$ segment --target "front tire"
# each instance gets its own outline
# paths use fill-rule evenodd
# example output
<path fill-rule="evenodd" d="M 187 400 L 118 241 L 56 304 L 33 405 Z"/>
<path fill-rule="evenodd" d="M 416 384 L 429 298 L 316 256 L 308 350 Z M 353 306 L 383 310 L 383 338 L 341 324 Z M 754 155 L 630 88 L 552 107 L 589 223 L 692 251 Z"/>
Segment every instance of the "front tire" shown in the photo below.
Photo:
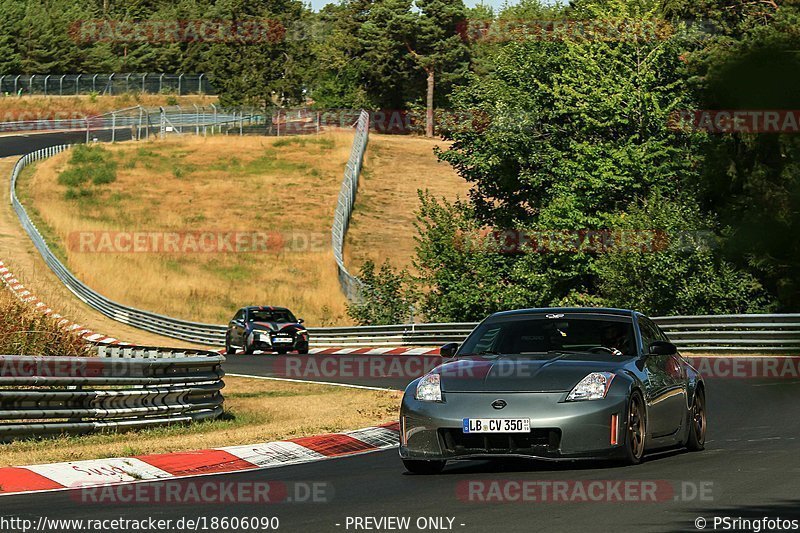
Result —
<path fill-rule="evenodd" d="M 233 355 L 236 353 L 236 349 L 232 346 L 230 342 L 230 338 L 228 334 L 226 334 L 225 343 L 225 351 L 226 355 Z"/>
<path fill-rule="evenodd" d="M 642 397 L 640 393 L 637 391 L 632 393 L 628 404 L 628 408 L 626 418 L 626 433 L 624 462 L 629 465 L 635 465 L 640 463 L 644 455 L 646 435 L 646 414 Z"/>
<path fill-rule="evenodd" d="M 244 353 L 248 355 L 252 355 L 254 353 L 255 349 L 253 345 L 248 343 L 247 336 L 243 336 L 243 345 Z"/>
<path fill-rule="evenodd" d="M 410 473 L 420 475 L 434 475 L 440 473 L 444 468 L 446 464 L 446 460 L 411 460 L 403 459 L 403 463 L 405 467 Z"/>
<path fill-rule="evenodd" d="M 702 451 L 704 447 L 706 435 L 706 423 L 705 400 L 705 394 L 703 388 L 698 388 L 695 393 L 693 405 L 690 414 L 690 422 L 689 435 L 687 441 L 686 448 L 691 451 Z"/>

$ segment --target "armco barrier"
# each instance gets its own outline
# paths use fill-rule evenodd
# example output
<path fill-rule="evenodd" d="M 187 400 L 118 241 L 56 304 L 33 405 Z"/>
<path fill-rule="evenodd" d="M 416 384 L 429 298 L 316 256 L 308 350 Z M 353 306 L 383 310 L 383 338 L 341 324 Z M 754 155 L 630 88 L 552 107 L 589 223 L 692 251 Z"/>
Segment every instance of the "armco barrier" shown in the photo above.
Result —
<path fill-rule="evenodd" d="M 683 352 L 720 352 L 739 353 L 775 352 L 788 353 L 800 351 L 800 314 L 752 314 L 748 315 L 728 315 L 657 317 L 653 319 Z M 478 323 L 447 323 L 443 324 L 408 324 L 385 326 L 375 326 L 310 329 L 313 347 L 336 346 L 347 347 L 370 346 L 433 346 L 451 342 L 461 342 Z"/>
<path fill-rule="evenodd" d="M 17 438 L 58 434 L 81 434 L 104 430 L 131 429 L 217 418 L 222 412 L 223 398 L 221 391 L 224 386 L 222 364 L 225 359 L 222 355 L 197 352 L 189 356 L 174 358 L 49 357 L 0 355 L 0 441 L 9 441 Z"/>

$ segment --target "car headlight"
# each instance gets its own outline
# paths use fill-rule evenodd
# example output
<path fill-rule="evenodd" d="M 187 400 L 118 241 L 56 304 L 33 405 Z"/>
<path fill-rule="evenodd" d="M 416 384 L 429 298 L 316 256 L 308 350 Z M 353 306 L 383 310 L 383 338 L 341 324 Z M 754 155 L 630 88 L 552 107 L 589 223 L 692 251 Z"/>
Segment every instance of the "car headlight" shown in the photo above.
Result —
<path fill-rule="evenodd" d="M 270 342 L 270 334 L 266 332 L 260 332 L 256 334 L 258 338 L 261 342 Z"/>
<path fill-rule="evenodd" d="M 427 374 L 418 382 L 415 394 L 415 399 L 422 401 L 442 401 L 442 394 L 439 374 Z"/>
<path fill-rule="evenodd" d="M 567 401 L 593 400 L 604 399 L 615 376 L 612 372 L 592 372 L 583 378 L 572 390 L 566 398 Z"/>

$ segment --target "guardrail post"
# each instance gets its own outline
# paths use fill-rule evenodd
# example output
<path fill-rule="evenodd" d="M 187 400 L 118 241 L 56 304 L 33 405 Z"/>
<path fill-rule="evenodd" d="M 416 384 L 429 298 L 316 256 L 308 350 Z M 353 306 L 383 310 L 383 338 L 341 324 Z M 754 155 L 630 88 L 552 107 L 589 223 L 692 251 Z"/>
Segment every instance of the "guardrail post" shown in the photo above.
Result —
<path fill-rule="evenodd" d="M 116 113 L 112 111 L 112 123 L 111 142 L 114 143 L 115 141 L 116 121 Z"/>
<path fill-rule="evenodd" d="M 85 118 L 86 124 L 86 143 L 87 145 L 90 141 L 90 126 L 88 117 Z"/>

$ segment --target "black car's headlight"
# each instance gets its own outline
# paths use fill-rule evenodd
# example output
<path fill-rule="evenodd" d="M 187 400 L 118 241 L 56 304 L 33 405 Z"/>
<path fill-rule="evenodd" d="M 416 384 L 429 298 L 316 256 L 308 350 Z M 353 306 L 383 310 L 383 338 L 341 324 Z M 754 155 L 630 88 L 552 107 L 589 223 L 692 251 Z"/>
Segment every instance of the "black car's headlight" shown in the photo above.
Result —
<path fill-rule="evenodd" d="M 442 400 L 441 381 L 439 374 L 428 374 L 418 381 L 415 393 L 415 399 L 422 401 L 432 401 L 441 402 Z"/>
<path fill-rule="evenodd" d="M 572 390 L 566 398 L 567 401 L 594 400 L 605 398 L 615 374 L 608 372 L 592 372 L 583 378 Z"/>

